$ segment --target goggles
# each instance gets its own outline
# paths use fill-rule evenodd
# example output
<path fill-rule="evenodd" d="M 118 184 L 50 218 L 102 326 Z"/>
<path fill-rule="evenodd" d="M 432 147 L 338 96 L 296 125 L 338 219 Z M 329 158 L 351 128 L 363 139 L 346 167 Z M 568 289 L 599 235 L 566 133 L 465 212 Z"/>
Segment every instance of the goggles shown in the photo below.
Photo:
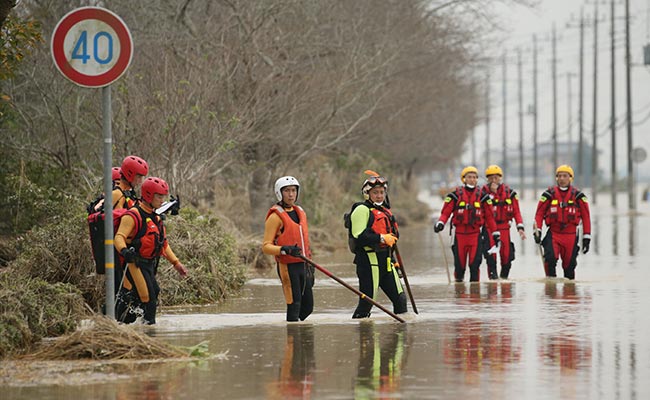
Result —
<path fill-rule="evenodd" d="M 371 176 L 366 180 L 369 184 L 374 185 L 383 185 L 388 183 L 386 182 L 388 182 L 386 178 L 379 176 Z"/>

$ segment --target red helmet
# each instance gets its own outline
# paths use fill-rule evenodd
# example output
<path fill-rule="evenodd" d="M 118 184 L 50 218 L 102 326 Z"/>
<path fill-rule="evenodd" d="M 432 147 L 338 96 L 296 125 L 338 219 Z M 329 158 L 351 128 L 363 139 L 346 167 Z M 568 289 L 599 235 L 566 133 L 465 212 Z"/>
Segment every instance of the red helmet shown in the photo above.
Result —
<path fill-rule="evenodd" d="M 166 195 L 169 193 L 169 189 L 168 185 L 165 181 L 160 178 L 154 177 L 148 177 L 143 183 L 141 187 L 141 192 L 142 200 L 151 203 L 155 194 L 159 194 Z"/>
<path fill-rule="evenodd" d="M 119 167 L 113 167 L 112 170 L 112 180 L 115 181 L 119 180 L 121 176 L 121 168 Z"/>
<path fill-rule="evenodd" d="M 122 174 L 129 183 L 133 182 L 137 174 L 144 176 L 148 174 L 148 165 L 146 161 L 139 157 L 131 155 L 126 157 L 123 161 L 121 166 L 121 170 Z"/>

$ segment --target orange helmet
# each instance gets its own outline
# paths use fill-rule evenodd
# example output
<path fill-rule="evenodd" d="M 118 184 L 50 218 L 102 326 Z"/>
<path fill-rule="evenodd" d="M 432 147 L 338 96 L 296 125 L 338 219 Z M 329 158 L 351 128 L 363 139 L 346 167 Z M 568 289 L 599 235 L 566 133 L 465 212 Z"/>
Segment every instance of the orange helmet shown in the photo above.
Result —
<path fill-rule="evenodd" d="M 564 164 L 565 165 L 560 165 L 556 170 L 556 177 L 560 172 L 564 172 L 569 174 L 571 182 L 572 181 L 573 181 L 574 176 L 574 172 L 571 166 Z"/>

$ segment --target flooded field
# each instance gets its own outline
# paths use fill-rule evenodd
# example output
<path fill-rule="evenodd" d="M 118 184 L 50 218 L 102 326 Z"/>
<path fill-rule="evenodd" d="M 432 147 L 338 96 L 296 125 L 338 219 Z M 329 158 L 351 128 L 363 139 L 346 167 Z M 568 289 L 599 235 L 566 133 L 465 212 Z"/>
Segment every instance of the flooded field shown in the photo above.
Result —
<path fill-rule="evenodd" d="M 158 324 L 147 332 L 176 345 L 189 346 L 208 340 L 210 352 L 219 355 L 205 360 L 107 364 L 57 363 L 51 367 L 60 372 L 51 378 L 31 376 L 28 368 L 22 378 L 2 383 L 2 399 L 252 399 L 325 398 L 329 399 L 370 398 L 438 399 L 443 398 L 483 399 L 490 398 L 563 399 L 650 399 L 650 319 L 646 310 L 650 300 L 648 260 L 650 256 L 650 206 L 639 204 L 640 215 L 630 216 L 620 205 L 617 213 L 601 198 L 593 210 L 593 239 L 591 253 L 579 256 L 575 282 L 544 279 L 541 261 L 531 238 L 523 243 L 516 237 L 517 254 L 508 281 L 487 281 L 486 265 L 481 266 L 481 283 L 448 283 L 441 243 L 431 226 L 403 229 L 399 245 L 419 311 L 406 316 L 407 323 L 402 325 L 375 308 L 368 322 L 350 319 L 357 300 L 353 293 L 318 272 L 315 289 L 315 312 L 306 322 L 287 324 L 280 284 L 274 273 L 249 280 L 241 296 L 220 306 L 163 310 Z M 343 251 L 334 255 L 314 256 L 314 260 L 356 287 L 356 278 L 351 254 Z M 529 200 L 523 203 L 524 218 L 529 235 L 536 202 Z M 442 239 L 447 251 L 450 238 L 445 229 Z M 388 307 L 389 302 L 382 292 L 377 300 Z M 619 205 L 627 203 L 622 195 Z"/>

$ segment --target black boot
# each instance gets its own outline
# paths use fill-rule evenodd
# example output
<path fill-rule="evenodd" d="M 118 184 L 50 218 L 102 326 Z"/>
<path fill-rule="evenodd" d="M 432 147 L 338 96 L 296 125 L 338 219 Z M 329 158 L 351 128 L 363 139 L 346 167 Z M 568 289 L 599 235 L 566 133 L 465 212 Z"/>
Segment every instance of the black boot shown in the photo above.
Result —
<path fill-rule="evenodd" d="M 509 263 L 502 266 L 500 276 L 501 279 L 508 279 L 509 274 L 511 266 L 511 264 Z"/>

